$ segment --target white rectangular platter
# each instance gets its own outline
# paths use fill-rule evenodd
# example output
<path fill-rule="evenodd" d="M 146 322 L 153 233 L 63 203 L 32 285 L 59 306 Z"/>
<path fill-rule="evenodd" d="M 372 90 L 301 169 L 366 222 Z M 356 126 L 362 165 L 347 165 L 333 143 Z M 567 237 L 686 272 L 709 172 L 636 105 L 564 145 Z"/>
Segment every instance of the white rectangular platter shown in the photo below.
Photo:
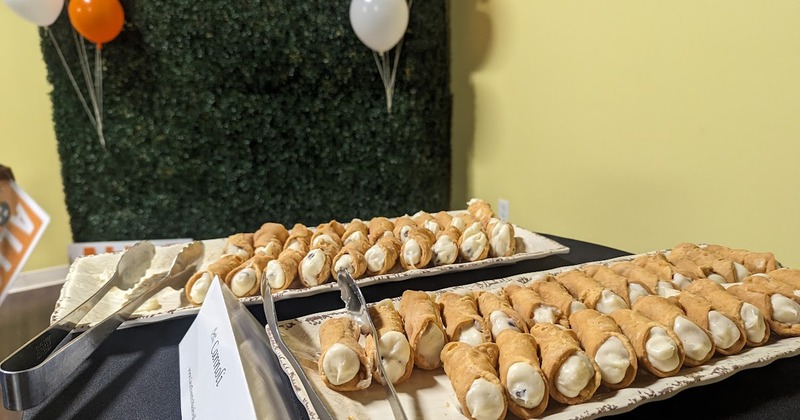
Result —
<path fill-rule="evenodd" d="M 733 356 L 716 356 L 705 364 L 697 367 L 685 367 L 674 377 L 658 378 L 641 369 L 634 383 L 625 389 L 614 391 L 605 390 L 601 387 L 590 401 L 572 406 L 560 404 L 551 399 L 547 409 L 539 418 L 553 420 L 576 419 L 588 419 L 627 412 L 644 403 L 666 399 L 685 389 L 718 382 L 741 370 L 762 367 L 776 360 L 800 354 L 800 337 L 778 339 L 775 334 L 767 345 L 747 349 Z M 300 362 L 316 393 L 322 398 L 335 418 L 391 418 L 392 414 L 382 387 L 374 382 L 368 389 L 356 392 L 338 393 L 327 388 L 319 379 L 317 364 L 319 357 L 319 328 L 324 320 L 333 317 L 348 316 L 344 310 L 337 310 L 285 321 L 279 323 L 279 330 L 288 347 Z M 459 405 L 450 383 L 442 368 L 431 371 L 415 369 L 409 381 L 395 386 L 409 419 L 465 419 L 459 410 Z M 578 267 L 574 266 L 454 287 L 435 292 L 450 291 L 483 290 L 496 291 L 511 282 L 527 283 L 545 273 L 556 273 Z M 291 381 L 296 395 L 307 410 L 311 419 L 319 418 L 308 399 L 308 395 L 285 356 L 278 350 L 271 336 L 278 359 Z M 631 259 L 636 256 L 631 256 L 602 261 L 603 263 Z M 515 419 L 514 415 L 509 411 L 508 418 Z M 395 299 L 396 307 L 400 299 Z"/>
<path fill-rule="evenodd" d="M 474 262 L 456 263 L 450 265 L 403 271 L 399 263 L 391 273 L 357 279 L 357 283 L 361 286 L 400 281 L 452 272 L 474 270 L 493 266 L 511 264 L 526 260 L 542 258 L 552 255 L 569 253 L 569 248 L 551 239 L 514 225 L 517 253 L 508 257 L 488 258 Z M 55 322 L 83 302 L 111 277 L 122 253 L 112 253 L 79 258 L 72 264 L 51 317 L 51 322 Z M 114 288 L 87 316 L 79 329 L 93 325 L 124 305 L 132 291 L 147 284 L 147 280 L 164 275 L 183 244 L 156 247 L 156 255 L 150 268 L 142 279 L 124 290 Z M 190 304 L 185 296 L 183 288 L 175 289 L 168 288 L 160 292 L 132 315 L 131 319 L 123 324 L 121 328 L 162 321 L 168 319 L 196 314 L 200 308 Z M 317 286 L 285 290 L 274 293 L 275 300 L 298 298 L 338 290 L 337 282 L 329 282 Z M 225 239 L 203 240 L 206 247 L 203 266 L 213 261 L 221 255 Z M 261 304 L 262 298 L 258 295 L 239 299 L 246 305 Z"/>

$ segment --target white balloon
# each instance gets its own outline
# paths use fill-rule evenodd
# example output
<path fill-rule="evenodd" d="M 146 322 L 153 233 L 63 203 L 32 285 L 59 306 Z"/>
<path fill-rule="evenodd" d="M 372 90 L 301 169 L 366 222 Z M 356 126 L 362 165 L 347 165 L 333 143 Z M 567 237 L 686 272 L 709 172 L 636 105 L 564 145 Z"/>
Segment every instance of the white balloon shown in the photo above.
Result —
<path fill-rule="evenodd" d="M 64 0 L 3 0 L 11 10 L 24 19 L 39 26 L 50 26 L 60 15 L 64 5 Z"/>
<path fill-rule="evenodd" d="M 409 10 L 406 0 L 351 0 L 349 14 L 351 25 L 359 40 L 371 49 L 379 53 L 383 53 L 391 49 L 401 40 L 407 29 L 409 18 Z"/>

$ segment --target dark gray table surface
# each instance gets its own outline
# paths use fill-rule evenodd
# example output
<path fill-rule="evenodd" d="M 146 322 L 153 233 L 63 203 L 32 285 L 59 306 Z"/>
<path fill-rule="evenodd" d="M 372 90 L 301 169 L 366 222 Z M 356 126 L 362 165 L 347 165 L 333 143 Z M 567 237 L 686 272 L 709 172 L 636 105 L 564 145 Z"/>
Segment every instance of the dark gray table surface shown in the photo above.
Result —
<path fill-rule="evenodd" d="M 181 418 L 178 344 L 194 320 L 194 315 L 117 331 L 84 363 L 66 385 L 41 405 L 24 413 L 24 419 L 177 419 Z M 745 370 L 717 383 L 685 390 L 666 400 L 645 403 L 627 413 L 615 416 L 619 418 L 677 418 L 695 415 L 710 418 L 753 419 L 773 419 L 800 418 L 800 358 L 795 357 L 776 361 L 762 368 Z M 365 287 L 363 291 L 366 301 L 375 302 L 384 298 L 398 296 L 406 289 L 435 290 L 461 284 L 607 259 L 627 255 L 624 251 L 576 240 L 550 235 L 545 235 L 570 248 L 570 253 L 516 263 L 512 265 L 486 268 L 468 272 L 450 273 L 437 276 Z M 343 307 L 337 292 L 277 302 L 279 319 L 290 319 L 316 312 L 331 310 Z M 287 399 L 294 401 L 298 418 L 308 417 L 291 392 L 287 380 L 286 391 Z M 266 324 L 260 304 L 249 308 L 261 323 Z"/>

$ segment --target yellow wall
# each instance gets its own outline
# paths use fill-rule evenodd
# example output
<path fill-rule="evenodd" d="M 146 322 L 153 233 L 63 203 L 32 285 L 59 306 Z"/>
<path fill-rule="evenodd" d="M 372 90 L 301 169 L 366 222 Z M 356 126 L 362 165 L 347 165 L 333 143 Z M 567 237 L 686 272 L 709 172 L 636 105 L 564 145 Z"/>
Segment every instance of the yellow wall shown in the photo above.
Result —
<path fill-rule="evenodd" d="M 800 63 L 800 1 L 614 1 L 451 0 L 454 109 L 454 146 L 466 150 L 466 195 L 483 197 L 496 205 L 498 197 L 510 200 L 510 220 L 531 229 L 601 243 L 633 252 L 668 248 L 682 241 L 716 243 L 758 250 L 772 250 L 785 265 L 800 266 L 796 243 L 800 229 Z M 472 108 L 458 107 L 459 100 L 474 96 Z"/>
<path fill-rule="evenodd" d="M 800 180 L 800 19 L 800 1 L 628 1 L 450 0 L 453 104 L 453 208 L 460 207 L 469 196 L 481 196 L 496 205 L 498 198 L 509 199 L 511 220 L 530 229 L 602 243 L 633 252 L 667 248 L 681 241 L 714 242 L 760 250 L 771 250 L 788 265 L 800 266 L 800 257 L 793 246 L 800 229 L 800 200 L 794 182 Z M 4 5 L 0 6 L 0 162 L 12 166 L 20 183 L 53 219 L 25 270 L 66 263 L 66 248 L 71 239 L 64 202 L 46 78 L 35 27 L 12 14 Z"/>
<path fill-rule="evenodd" d="M 13 14 L 4 4 L 0 4 L 0 163 L 12 168 L 18 183 L 50 216 L 51 221 L 23 270 L 27 271 L 35 269 L 68 263 L 67 247 L 71 241 L 71 235 L 62 186 L 57 148 L 51 115 L 50 86 L 46 78 L 46 73 L 39 46 L 39 37 L 36 27 Z"/>

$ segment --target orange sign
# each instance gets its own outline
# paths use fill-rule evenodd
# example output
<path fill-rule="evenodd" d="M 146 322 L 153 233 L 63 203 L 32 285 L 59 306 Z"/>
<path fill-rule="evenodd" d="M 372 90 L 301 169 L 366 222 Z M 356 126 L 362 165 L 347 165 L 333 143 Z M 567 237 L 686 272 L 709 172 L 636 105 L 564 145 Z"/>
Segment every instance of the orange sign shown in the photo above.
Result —
<path fill-rule="evenodd" d="M 12 179 L 0 180 L 0 303 L 9 285 L 21 270 L 37 243 L 49 222 L 49 217 Z"/>

